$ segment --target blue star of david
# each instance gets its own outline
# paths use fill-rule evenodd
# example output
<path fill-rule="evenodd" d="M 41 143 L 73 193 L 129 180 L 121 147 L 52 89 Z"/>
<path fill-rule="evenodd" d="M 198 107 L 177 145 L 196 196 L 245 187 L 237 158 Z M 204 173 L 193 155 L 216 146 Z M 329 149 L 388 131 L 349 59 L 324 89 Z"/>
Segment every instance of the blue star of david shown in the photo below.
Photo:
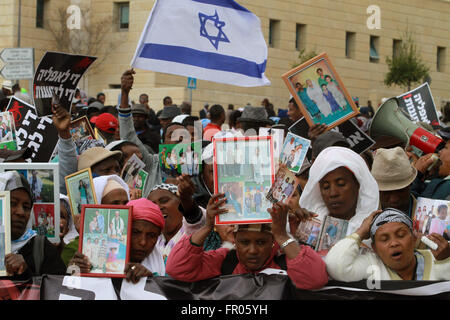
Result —
<path fill-rule="evenodd" d="M 200 31 L 200 35 L 208 39 L 214 47 L 218 50 L 219 42 L 221 41 L 226 42 L 230 42 L 226 35 L 225 34 L 222 29 L 225 25 L 225 21 L 220 21 L 218 15 L 217 11 L 215 11 L 215 14 L 211 16 L 201 13 L 199 13 L 200 25 L 201 23 Z M 218 32 L 216 36 L 208 34 L 208 32 L 206 28 L 206 24 L 208 20 L 210 20 L 215 24 L 213 25 L 217 28 Z"/>

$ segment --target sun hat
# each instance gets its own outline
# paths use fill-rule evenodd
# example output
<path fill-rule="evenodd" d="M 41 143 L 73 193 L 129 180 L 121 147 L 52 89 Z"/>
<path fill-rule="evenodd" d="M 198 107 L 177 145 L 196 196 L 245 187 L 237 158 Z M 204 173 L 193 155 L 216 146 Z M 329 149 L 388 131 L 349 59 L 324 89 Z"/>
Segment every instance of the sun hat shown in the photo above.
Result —
<path fill-rule="evenodd" d="M 314 142 L 312 144 L 312 158 L 315 159 L 319 154 L 322 151 L 326 148 L 332 146 L 340 146 L 350 148 L 350 146 L 346 139 L 342 133 L 330 130 L 318 136 Z"/>
<path fill-rule="evenodd" d="M 181 110 L 176 106 L 172 105 L 173 106 L 168 106 L 164 107 L 160 115 L 159 114 L 159 119 L 172 119 L 181 114 Z"/>
<path fill-rule="evenodd" d="M 254 122 L 268 124 L 273 124 L 273 121 L 268 118 L 268 116 L 267 112 L 264 107 L 245 106 L 243 111 L 241 115 L 237 120 L 237 121 L 242 122 Z"/>
<path fill-rule="evenodd" d="M 147 107 L 143 104 L 134 104 L 131 109 L 131 113 L 134 114 L 139 114 L 143 115 L 148 116 L 148 111 Z"/>
<path fill-rule="evenodd" d="M 374 159 L 371 172 L 378 184 L 380 191 L 387 191 L 403 189 L 411 184 L 415 179 L 417 175 L 417 169 L 412 166 L 411 165 L 408 157 L 404 150 L 400 147 L 397 147 L 388 149 L 379 148 L 376 153 Z"/>
<path fill-rule="evenodd" d="M 85 151 L 79 156 L 78 163 L 78 171 L 87 168 L 91 167 L 108 158 L 113 157 L 119 161 L 122 156 L 122 151 L 110 151 L 102 147 L 94 147 Z"/>

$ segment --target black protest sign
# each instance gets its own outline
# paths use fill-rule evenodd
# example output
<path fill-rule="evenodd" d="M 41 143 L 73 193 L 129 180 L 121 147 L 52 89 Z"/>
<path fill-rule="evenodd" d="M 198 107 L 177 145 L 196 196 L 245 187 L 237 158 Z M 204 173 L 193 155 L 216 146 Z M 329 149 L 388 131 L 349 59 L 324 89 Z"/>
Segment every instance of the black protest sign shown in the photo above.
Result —
<path fill-rule="evenodd" d="M 46 52 L 41 61 L 35 73 L 33 84 L 33 96 L 36 112 L 39 117 L 50 115 L 52 114 L 52 104 L 53 92 L 57 96 L 62 107 L 70 112 L 71 104 L 79 81 L 88 68 L 98 58 L 81 55 L 76 55 L 54 52 Z"/>
<path fill-rule="evenodd" d="M 359 154 L 363 152 L 375 144 L 375 141 L 366 134 L 355 124 L 350 120 L 348 120 L 331 129 L 331 130 L 339 132 L 343 134 L 349 144 L 351 149 L 355 152 Z M 302 118 L 289 127 L 289 131 L 305 138 L 308 138 L 309 125 L 304 118 Z M 307 153 L 310 154 L 310 152 Z"/>
<path fill-rule="evenodd" d="M 424 122 L 435 126 L 439 125 L 439 121 L 436 109 L 429 85 L 425 82 L 424 84 L 413 90 L 403 94 L 397 97 L 398 99 L 399 106 L 409 117 L 413 122 Z"/>
<path fill-rule="evenodd" d="M 355 152 L 359 154 L 365 151 L 375 144 L 375 141 L 366 134 L 355 124 L 350 120 L 349 120 L 342 123 L 338 126 L 330 130 L 333 130 L 342 133 L 350 145 L 350 148 Z"/>
<path fill-rule="evenodd" d="M 6 110 L 12 113 L 14 118 L 16 129 L 17 144 L 19 150 L 27 147 L 31 149 L 33 152 L 30 159 L 25 159 L 29 162 L 49 162 L 54 149 L 58 141 L 58 134 L 57 130 L 53 125 L 52 117 L 48 116 L 39 118 L 34 107 L 19 99 L 12 97 Z"/>

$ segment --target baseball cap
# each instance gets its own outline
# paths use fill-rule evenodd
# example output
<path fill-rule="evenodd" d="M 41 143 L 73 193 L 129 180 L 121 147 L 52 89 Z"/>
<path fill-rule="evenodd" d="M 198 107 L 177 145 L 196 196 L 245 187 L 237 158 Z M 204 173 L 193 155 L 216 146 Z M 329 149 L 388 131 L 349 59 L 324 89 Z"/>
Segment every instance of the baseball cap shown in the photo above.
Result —
<path fill-rule="evenodd" d="M 91 120 L 99 130 L 109 133 L 114 134 L 115 132 L 118 128 L 118 121 L 112 114 L 108 113 L 103 113 Z"/>

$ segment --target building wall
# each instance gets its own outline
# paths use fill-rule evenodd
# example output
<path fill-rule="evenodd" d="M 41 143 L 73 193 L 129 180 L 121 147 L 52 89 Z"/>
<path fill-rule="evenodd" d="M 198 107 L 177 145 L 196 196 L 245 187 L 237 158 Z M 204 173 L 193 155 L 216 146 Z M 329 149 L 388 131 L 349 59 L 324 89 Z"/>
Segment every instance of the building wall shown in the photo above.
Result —
<path fill-rule="evenodd" d="M 192 91 L 193 109 L 195 113 L 206 103 L 235 104 L 238 108 L 247 104 L 259 105 L 263 98 L 269 98 L 276 108 L 285 108 L 290 95 L 280 75 L 291 69 L 298 60 L 298 52 L 295 48 L 296 23 L 306 24 L 306 37 L 302 42 L 306 51 L 327 52 L 350 94 L 359 97 L 362 106 L 370 99 L 376 107 L 382 98 L 404 93 L 404 88 L 386 87 L 382 82 L 387 69 L 385 58 L 391 56 L 393 39 L 400 39 L 407 26 L 413 33 L 423 59 L 430 66 L 431 88 L 436 103 L 439 108 L 443 101 L 450 100 L 448 85 L 450 80 L 450 3 L 446 0 L 379 0 L 376 4 L 381 8 L 381 30 L 369 30 L 366 24 L 369 15 L 366 10 L 374 1 L 362 0 L 241 0 L 237 1 L 260 17 L 264 38 L 268 41 L 270 19 L 280 20 L 278 36 L 275 40 L 275 47 L 269 47 L 266 75 L 272 83 L 268 87 L 244 88 L 198 80 L 197 89 Z M 107 45 L 114 42 L 115 48 L 107 52 L 106 58 L 79 83 L 92 96 L 101 91 L 107 92 L 107 104 L 116 104 L 121 73 L 128 69 L 143 28 L 154 1 L 144 0 L 130 0 L 130 23 L 128 31 L 119 31 L 116 23 L 115 0 L 82 0 L 90 5 L 92 18 L 110 20 L 111 30 L 104 41 Z M 190 98 L 189 91 L 185 89 L 187 81 L 186 77 L 136 70 L 135 85 L 131 95 L 136 102 L 140 93 L 148 93 L 153 107 L 158 110 L 162 107 L 162 97 L 172 94 L 174 102 L 178 104 Z M 46 50 L 54 50 L 55 44 L 50 32 L 46 29 L 35 29 L 36 0 L 22 0 L 22 25 L 21 47 L 34 46 L 36 65 Z M 16 46 L 17 28 L 18 0 L 0 0 L 0 48 Z M 345 58 L 345 31 L 356 32 L 355 58 Z M 68 0 L 48 0 L 46 16 L 49 21 L 54 20 L 56 7 L 67 6 L 74 1 Z M 371 35 L 379 36 L 378 63 L 369 62 L 369 40 Z M 436 72 L 437 45 L 446 48 L 446 72 Z"/>

